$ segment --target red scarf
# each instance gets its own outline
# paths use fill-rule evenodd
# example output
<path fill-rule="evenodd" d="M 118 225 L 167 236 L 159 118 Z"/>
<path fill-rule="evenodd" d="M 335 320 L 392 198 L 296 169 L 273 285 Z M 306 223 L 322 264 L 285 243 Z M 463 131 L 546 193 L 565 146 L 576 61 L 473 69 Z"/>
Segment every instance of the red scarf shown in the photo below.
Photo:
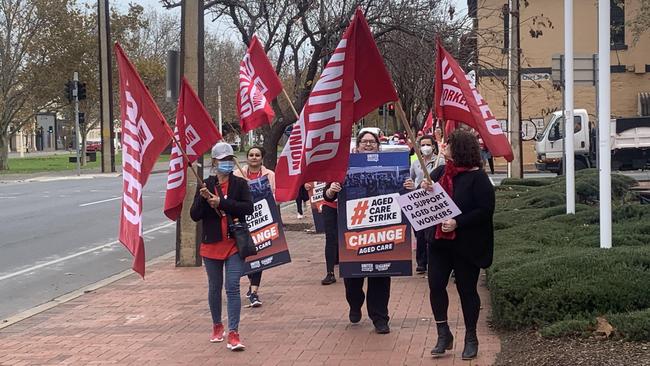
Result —
<path fill-rule="evenodd" d="M 462 167 L 456 167 L 452 160 L 447 160 L 445 164 L 444 173 L 439 181 L 439 182 L 442 187 L 447 193 L 452 200 L 453 198 L 453 178 L 459 173 L 464 172 L 470 170 L 470 168 Z M 455 240 L 456 235 L 455 231 L 447 232 L 442 232 L 442 224 L 436 225 L 435 239 Z"/>

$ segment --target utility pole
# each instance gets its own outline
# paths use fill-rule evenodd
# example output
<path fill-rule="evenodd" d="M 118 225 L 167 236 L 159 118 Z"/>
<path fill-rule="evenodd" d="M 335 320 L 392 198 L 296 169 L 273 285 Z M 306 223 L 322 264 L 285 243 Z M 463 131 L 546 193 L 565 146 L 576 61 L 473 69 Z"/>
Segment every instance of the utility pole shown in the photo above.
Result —
<path fill-rule="evenodd" d="M 99 47 L 100 87 L 101 147 L 101 171 L 104 173 L 115 172 L 114 126 L 113 121 L 113 106 L 112 77 L 111 44 L 108 0 L 98 0 L 98 27 Z"/>
<path fill-rule="evenodd" d="M 181 73 L 196 91 L 199 98 L 203 101 L 204 95 L 204 0 L 199 0 L 193 1 L 182 1 L 181 8 L 181 46 L 180 65 Z M 184 267 L 201 266 L 202 262 L 199 252 L 201 239 L 201 226 L 192 221 L 189 214 L 189 210 L 192 205 L 198 182 L 194 177 L 188 177 L 187 182 L 186 194 L 183 203 L 183 207 L 180 218 L 177 222 L 176 249 L 176 266 Z M 199 176 L 203 176 L 203 158 L 199 157 L 197 167 Z"/>
<path fill-rule="evenodd" d="M 510 6 L 509 26 L 508 77 L 508 125 L 509 137 L 514 157 L 512 162 L 508 163 L 508 177 L 513 178 L 523 178 L 523 165 L 522 152 L 521 129 L 521 95 L 520 60 L 519 15 L 519 0 L 509 0 Z"/>
<path fill-rule="evenodd" d="M 74 88 L 73 91 L 73 95 L 75 106 L 74 114 L 75 120 L 75 143 L 76 155 L 77 175 L 80 176 L 80 162 L 81 158 L 80 151 L 80 140 L 81 132 L 80 134 L 79 113 L 79 106 L 78 89 L 79 83 L 78 72 L 74 72 L 73 77 Z"/>
<path fill-rule="evenodd" d="M 610 1 L 600 0 L 598 2 L 598 89 L 599 93 L 598 98 L 598 139 L 600 152 L 599 157 L 599 195 L 600 217 L 600 247 L 607 249 L 612 247 L 612 223 L 611 200 L 611 158 L 610 135 L 611 104 L 610 95 L 611 91 L 610 76 Z"/>
<path fill-rule="evenodd" d="M 564 149 L 565 153 L 564 158 L 564 164 L 566 188 L 566 214 L 575 214 L 575 178 L 574 131 L 574 63 L 573 40 L 573 0 L 564 0 L 564 46 L 565 50 L 564 61 L 564 103 L 565 109 L 564 116 L 565 128 Z"/>

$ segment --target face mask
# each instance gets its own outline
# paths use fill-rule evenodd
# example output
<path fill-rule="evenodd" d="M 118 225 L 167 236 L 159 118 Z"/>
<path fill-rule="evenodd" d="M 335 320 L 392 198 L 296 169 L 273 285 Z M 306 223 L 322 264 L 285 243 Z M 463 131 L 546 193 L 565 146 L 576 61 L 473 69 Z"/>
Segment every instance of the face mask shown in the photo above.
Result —
<path fill-rule="evenodd" d="M 421 146 L 421 148 L 420 149 L 422 154 L 428 156 L 432 154 L 433 152 L 433 148 L 432 146 L 428 146 L 424 145 L 426 146 Z"/>
<path fill-rule="evenodd" d="M 219 161 L 217 165 L 217 171 L 220 173 L 224 174 L 228 174 L 232 172 L 236 164 L 232 161 Z"/>

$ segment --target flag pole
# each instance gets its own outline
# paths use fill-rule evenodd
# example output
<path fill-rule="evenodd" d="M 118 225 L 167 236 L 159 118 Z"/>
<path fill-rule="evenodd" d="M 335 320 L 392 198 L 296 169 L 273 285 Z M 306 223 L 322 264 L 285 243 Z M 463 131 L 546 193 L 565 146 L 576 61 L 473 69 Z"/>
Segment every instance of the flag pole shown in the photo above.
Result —
<path fill-rule="evenodd" d="M 285 89 L 283 87 L 282 89 L 283 95 L 284 95 L 288 102 L 290 107 L 294 114 L 297 120 L 298 118 L 299 120 L 299 115 L 296 110 L 294 106 Z"/>
<path fill-rule="evenodd" d="M 423 172 L 427 172 L 426 166 L 419 150 L 416 148 L 417 144 L 416 136 L 414 134 L 408 122 L 404 111 L 400 101 L 398 100 L 395 104 L 398 117 L 402 122 L 403 125 L 406 130 L 409 137 L 413 142 L 414 146 L 414 150 L 416 154 L 418 160 L 423 170 Z M 423 174 L 428 183 L 432 183 L 429 174 Z"/>

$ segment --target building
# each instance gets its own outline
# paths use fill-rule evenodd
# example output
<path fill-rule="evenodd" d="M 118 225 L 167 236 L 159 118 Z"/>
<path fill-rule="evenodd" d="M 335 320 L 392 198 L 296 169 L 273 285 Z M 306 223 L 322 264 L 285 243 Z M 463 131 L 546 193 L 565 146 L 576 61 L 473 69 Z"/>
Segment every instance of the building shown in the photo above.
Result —
<path fill-rule="evenodd" d="M 520 3 L 521 92 L 522 106 L 522 120 L 535 122 L 537 128 L 543 128 L 544 120 L 551 112 L 563 109 L 562 88 L 552 80 L 553 57 L 564 53 L 564 0 L 528 0 Z M 611 112 L 613 117 L 627 117 L 641 115 L 640 99 L 650 104 L 650 98 L 640 98 L 641 93 L 650 93 L 650 29 L 635 40 L 629 22 L 637 14 L 641 0 L 611 0 Z M 468 0 L 468 12 L 473 21 L 476 38 L 475 54 L 478 59 L 478 80 L 480 93 L 488 102 L 493 113 L 504 125 L 507 117 L 507 70 L 509 18 L 508 0 Z M 593 0 L 574 0 L 574 55 L 588 59 L 597 53 L 597 2 Z M 595 120 L 596 112 L 596 85 L 574 85 L 574 108 L 585 108 Z M 534 125 L 529 122 L 524 122 L 522 128 L 528 139 L 534 137 Z M 530 144 L 524 148 L 524 159 L 529 162 L 532 158 Z"/>

